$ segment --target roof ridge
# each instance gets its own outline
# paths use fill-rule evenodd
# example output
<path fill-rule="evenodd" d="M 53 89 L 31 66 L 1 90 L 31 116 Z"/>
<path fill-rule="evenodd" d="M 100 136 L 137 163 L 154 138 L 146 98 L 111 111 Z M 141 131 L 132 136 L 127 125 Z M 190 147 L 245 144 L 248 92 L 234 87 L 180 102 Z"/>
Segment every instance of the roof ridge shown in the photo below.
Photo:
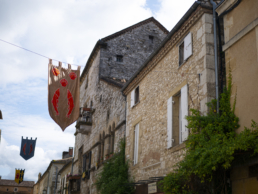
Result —
<path fill-rule="evenodd" d="M 164 33 L 168 34 L 169 32 L 163 25 L 152 16 L 152 17 L 149 18 L 139 22 L 135 24 L 121 30 L 112 34 L 101 39 L 100 40 L 104 42 L 114 38 L 123 34 L 140 26 L 150 22 L 154 22 Z"/>

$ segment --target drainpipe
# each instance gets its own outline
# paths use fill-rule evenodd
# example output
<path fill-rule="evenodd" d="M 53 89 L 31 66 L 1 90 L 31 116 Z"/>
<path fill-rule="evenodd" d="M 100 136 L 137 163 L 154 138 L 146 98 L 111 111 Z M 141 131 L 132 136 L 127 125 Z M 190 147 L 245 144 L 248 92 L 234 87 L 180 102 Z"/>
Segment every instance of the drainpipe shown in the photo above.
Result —
<path fill-rule="evenodd" d="M 217 35 L 216 18 L 216 10 L 215 10 L 217 6 L 217 4 L 212 0 L 210 0 L 211 5 L 212 3 L 213 9 L 213 21 L 214 37 L 214 47 L 215 63 L 215 76 L 216 92 L 217 108 L 217 114 L 219 114 L 219 97 L 218 80 L 218 62 L 217 45 Z"/>

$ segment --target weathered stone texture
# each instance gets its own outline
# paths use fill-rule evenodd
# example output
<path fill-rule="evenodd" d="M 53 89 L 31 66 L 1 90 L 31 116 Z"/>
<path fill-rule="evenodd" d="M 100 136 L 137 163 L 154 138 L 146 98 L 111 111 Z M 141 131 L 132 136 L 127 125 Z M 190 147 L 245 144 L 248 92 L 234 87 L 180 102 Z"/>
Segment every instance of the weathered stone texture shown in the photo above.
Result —
<path fill-rule="evenodd" d="M 104 159 L 106 154 L 111 153 L 111 137 L 110 130 L 115 133 L 114 142 L 114 150 L 117 150 L 119 140 L 125 136 L 126 101 L 120 90 L 122 85 L 124 84 L 123 79 L 128 80 L 158 45 L 166 35 L 164 32 L 153 23 L 149 22 L 107 41 L 106 42 L 108 47 L 99 49 L 84 80 L 82 80 L 80 88 L 80 107 L 91 107 L 95 110 L 92 116 L 92 129 L 90 134 L 86 135 L 80 133 L 76 134 L 75 141 L 75 149 L 74 156 L 75 160 L 73 174 L 79 174 L 79 166 L 82 161 L 78 157 L 78 150 L 82 147 L 83 153 L 92 152 L 91 163 L 91 174 L 89 180 L 82 181 L 81 186 L 81 193 L 87 193 L 90 191 L 91 194 L 97 193 L 94 183 L 95 183 L 97 174 L 102 168 L 97 169 L 97 161 L 98 163 L 100 152 Z M 116 55 L 123 55 L 123 62 L 116 62 Z M 149 42 L 149 35 L 155 36 L 153 43 Z M 103 143 L 104 145 L 104 154 L 103 151 Z M 115 82 L 119 84 L 114 84 Z"/>
<path fill-rule="evenodd" d="M 134 127 L 137 121 L 139 124 L 139 145 L 138 164 L 135 165 L 131 164 L 130 169 L 132 176 L 135 177 L 135 181 L 142 180 L 146 180 L 150 177 L 154 177 L 163 176 L 173 171 L 175 164 L 184 158 L 185 150 L 185 144 L 178 144 L 167 150 L 167 101 L 173 91 L 185 82 L 188 84 L 188 104 L 189 114 L 191 108 L 195 108 L 199 109 L 205 114 L 207 110 L 204 104 L 215 97 L 214 86 L 215 79 L 214 76 L 214 56 L 212 39 L 213 31 L 211 27 L 212 23 L 212 14 L 205 13 L 198 20 L 188 31 L 181 35 L 182 39 L 178 41 L 147 75 L 139 83 L 140 102 L 131 109 L 131 93 L 127 94 L 126 141 L 127 145 L 126 150 L 126 158 L 133 162 L 134 136 Z M 192 32 L 193 53 L 183 65 L 179 67 L 178 59 L 179 53 L 178 45 L 188 32 Z"/>
<path fill-rule="evenodd" d="M 146 24 L 141 26 L 140 28 L 136 28 L 131 31 L 124 34 L 116 38 L 107 41 L 107 48 L 102 48 L 101 50 L 100 71 L 100 75 L 106 77 L 114 78 L 123 79 L 129 80 L 131 77 L 147 58 L 157 47 L 166 36 L 166 34 L 162 31 L 152 22 Z M 116 55 L 123 55 L 123 62 L 116 62 Z M 148 36 L 154 36 L 152 43 Z"/>

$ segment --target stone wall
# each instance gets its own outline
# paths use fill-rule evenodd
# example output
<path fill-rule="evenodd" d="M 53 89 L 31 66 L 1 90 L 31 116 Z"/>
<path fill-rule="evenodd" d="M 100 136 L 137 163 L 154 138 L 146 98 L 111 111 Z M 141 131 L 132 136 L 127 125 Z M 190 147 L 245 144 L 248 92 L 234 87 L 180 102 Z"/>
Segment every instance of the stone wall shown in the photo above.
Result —
<path fill-rule="evenodd" d="M 114 78 L 123 79 L 129 80 L 131 77 L 138 69 L 143 63 L 147 58 L 157 47 L 166 36 L 166 34 L 162 31 L 160 29 L 157 25 L 151 22 L 134 29 L 133 30 L 108 41 L 107 42 L 107 48 L 102 48 L 101 50 L 100 71 L 100 75 L 106 77 Z M 116 55 L 123 55 L 123 62 L 116 62 Z M 149 35 L 153 37 L 153 42 L 149 39 Z"/>
<path fill-rule="evenodd" d="M 131 93 L 127 93 L 126 141 L 127 145 L 126 150 L 126 158 L 133 162 L 134 146 L 134 126 L 139 122 L 139 145 L 138 162 L 135 166 L 131 162 L 130 171 L 135 180 L 147 180 L 151 177 L 155 177 L 164 176 L 173 170 L 176 163 L 183 159 L 185 151 L 185 143 L 174 145 L 169 149 L 167 149 L 167 101 L 171 96 L 175 96 L 186 83 L 188 86 L 188 106 L 189 114 L 192 107 L 201 110 L 204 115 L 207 110 L 205 103 L 215 96 L 215 83 L 214 58 L 213 41 L 212 14 L 203 13 L 191 27 L 187 26 L 187 20 L 181 28 L 184 29 L 190 28 L 181 34 L 177 42 L 169 43 L 174 45 L 164 56 L 148 74 L 144 76 L 138 84 L 140 93 L 140 102 L 131 109 Z M 190 31 L 192 34 L 193 54 L 179 67 L 179 44 Z M 163 54 L 162 49 L 158 55 Z M 172 35 L 171 40 L 174 40 Z M 156 61 L 155 58 L 151 61 Z"/>
<path fill-rule="evenodd" d="M 91 161 L 91 172 L 90 179 L 82 180 L 81 185 L 81 193 L 86 193 L 90 192 L 91 194 L 98 193 L 94 185 L 97 175 L 101 169 L 101 166 L 99 162 L 100 156 L 105 159 L 105 155 L 111 153 L 111 136 L 114 132 L 114 151 L 117 151 L 118 143 L 125 135 L 126 101 L 120 90 L 122 85 L 125 83 L 123 79 L 128 80 L 132 75 L 158 45 L 166 35 L 164 32 L 153 23 L 149 22 L 111 39 L 106 41 L 107 47 L 99 50 L 91 64 L 91 66 L 84 80 L 82 80 L 80 88 L 80 103 L 81 107 L 91 107 L 95 110 L 92 116 L 92 126 L 90 134 L 86 135 L 80 133 L 76 133 L 75 141 L 74 164 L 73 174 L 79 174 L 79 166 L 82 166 L 82 159 L 79 158 L 78 151 L 81 147 L 84 154 L 90 151 L 92 152 Z M 116 55 L 123 55 L 123 62 L 116 62 Z M 153 43 L 150 42 L 149 35 L 154 36 Z M 104 146 L 104 153 L 103 150 L 103 144 Z"/>

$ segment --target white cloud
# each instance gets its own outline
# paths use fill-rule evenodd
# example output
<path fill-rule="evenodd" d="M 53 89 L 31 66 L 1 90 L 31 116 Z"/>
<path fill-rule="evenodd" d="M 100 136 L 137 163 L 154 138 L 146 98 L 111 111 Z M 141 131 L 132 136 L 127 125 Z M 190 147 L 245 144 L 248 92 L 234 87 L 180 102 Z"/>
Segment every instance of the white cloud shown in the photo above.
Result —
<path fill-rule="evenodd" d="M 170 32 L 172 29 L 176 24 L 182 17 L 187 11 L 195 1 L 196 0 L 186 0 L 182 1 L 174 0 L 159 0 L 159 1 L 161 5 L 159 10 L 153 13 L 158 21 L 162 23 Z"/>
<path fill-rule="evenodd" d="M 103 0 L 46 0 L 42 1 L 38 0 L 13 0 L 11 1 L 0 1 L 0 39 L 5 40 L 52 58 L 80 65 L 85 65 L 89 55 L 98 39 L 105 37 L 116 32 L 150 17 L 154 14 L 157 20 L 169 30 L 173 27 L 194 2 L 194 0 L 174 1 L 176 0 L 159 0 L 160 6 L 155 6 L 161 8 L 153 12 L 146 5 L 146 0 L 111 0 L 107 1 Z M 74 124 L 67 128 L 64 133 L 48 115 L 47 100 L 47 75 L 48 59 L 43 58 L 7 44 L 0 41 L 0 109 L 2 110 L 4 119 L 0 121 L 2 132 L 2 140 L 0 146 L 0 174 L 3 178 L 14 179 L 14 168 L 26 168 L 25 180 L 36 180 L 39 172 L 44 173 L 51 160 L 61 158 L 62 151 L 68 150 L 68 147 L 74 146 Z M 21 137 L 38 137 L 34 157 L 27 161 L 19 156 Z"/>

